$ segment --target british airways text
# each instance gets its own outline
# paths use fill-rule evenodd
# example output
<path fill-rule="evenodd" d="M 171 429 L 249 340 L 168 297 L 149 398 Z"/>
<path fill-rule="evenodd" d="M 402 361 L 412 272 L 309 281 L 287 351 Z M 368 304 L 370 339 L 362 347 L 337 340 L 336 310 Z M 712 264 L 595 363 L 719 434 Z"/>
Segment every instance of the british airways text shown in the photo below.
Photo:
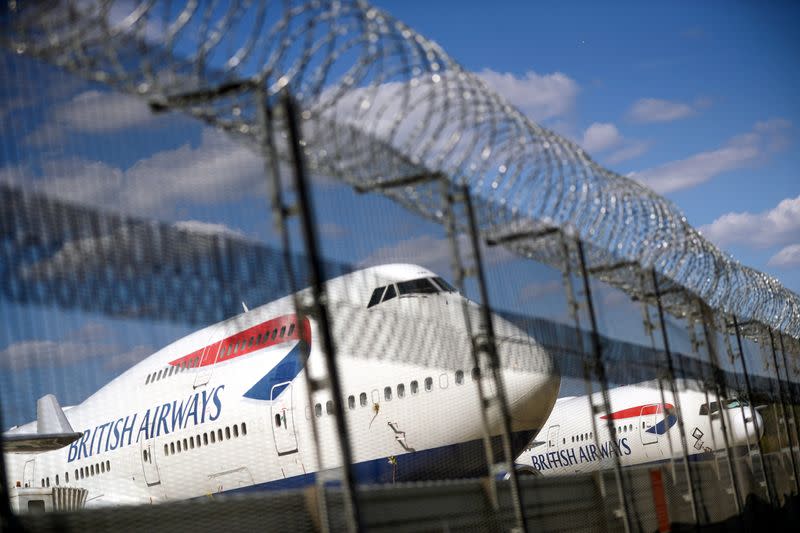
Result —
<path fill-rule="evenodd" d="M 600 461 L 615 454 L 620 455 L 631 455 L 632 452 L 629 446 L 626 438 L 621 438 L 616 446 L 610 440 L 599 447 L 593 443 L 579 446 L 577 456 L 575 448 L 571 448 L 548 452 L 544 454 L 535 454 L 531 456 L 533 467 L 540 471 L 562 467 L 568 467 L 576 464 L 594 461 Z"/>
<path fill-rule="evenodd" d="M 70 445 L 67 462 L 90 457 L 94 454 L 116 449 L 146 439 L 168 434 L 187 427 L 190 422 L 194 425 L 216 420 L 221 415 L 222 405 L 220 393 L 224 388 L 224 384 L 207 391 L 201 391 L 190 396 L 185 400 L 168 402 L 146 410 L 141 417 L 136 413 L 84 430 L 82 437 Z"/>

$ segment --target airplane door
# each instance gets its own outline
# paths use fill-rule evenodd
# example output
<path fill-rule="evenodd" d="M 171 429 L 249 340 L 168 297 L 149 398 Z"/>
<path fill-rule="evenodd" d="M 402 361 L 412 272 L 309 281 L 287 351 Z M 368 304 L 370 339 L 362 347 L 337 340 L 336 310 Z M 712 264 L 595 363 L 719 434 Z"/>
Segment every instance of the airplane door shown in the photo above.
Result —
<path fill-rule="evenodd" d="M 279 456 L 295 453 L 298 451 L 297 440 L 295 430 L 293 402 L 293 390 L 291 381 L 273 385 L 270 395 L 271 399 L 271 423 L 276 449 Z"/>
<path fill-rule="evenodd" d="M 558 447 L 558 438 L 560 427 L 559 425 L 549 426 L 547 437 L 548 447 L 549 451 L 550 450 Z"/>
<path fill-rule="evenodd" d="M 24 487 L 34 487 L 35 461 L 35 459 L 32 459 L 25 462 L 23 473 L 23 477 Z"/>
<path fill-rule="evenodd" d="M 655 428 L 658 416 L 663 412 L 659 405 L 653 404 L 651 405 L 643 406 L 640 414 L 639 427 L 642 444 L 646 445 L 651 444 L 657 444 L 658 440 L 658 436 L 655 432 Z"/>
<path fill-rule="evenodd" d="M 197 371 L 193 388 L 197 388 L 206 385 L 209 381 L 215 367 L 216 360 L 219 356 L 219 352 L 222 345 L 222 341 L 210 345 L 206 345 L 204 349 L 200 360 L 202 361 L 209 357 L 213 357 L 213 363 L 208 365 L 199 367 Z"/>
<path fill-rule="evenodd" d="M 142 462 L 144 476 L 146 484 L 149 486 L 159 485 L 161 482 L 155 452 L 155 442 L 152 440 L 142 440 L 140 450 L 140 458 Z"/>

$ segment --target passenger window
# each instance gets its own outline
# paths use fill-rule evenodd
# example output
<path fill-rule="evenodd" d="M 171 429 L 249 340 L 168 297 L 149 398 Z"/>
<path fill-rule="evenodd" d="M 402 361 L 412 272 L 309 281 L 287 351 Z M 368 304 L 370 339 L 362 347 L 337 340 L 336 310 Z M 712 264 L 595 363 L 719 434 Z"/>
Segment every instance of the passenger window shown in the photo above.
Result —
<path fill-rule="evenodd" d="M 146 378 L 146 382 L 145 383 L 146 385 L 149 384 L 150 380 L 150 376 L 149 374 Z"/>
<path fill-rule="evenodd" d="M 239 436 L 239 434 L 238 425 L 234 424 L 233 427 L 233 434 L 234 438 L 238 438 Z"/>
<path fill-rule="evenodd" d="M 222 428 L 219 428 L 217 433 L 218 441 L 222 442 L 223 438 L 223 432 Z"/>
<path fill-rule="evenodd" d="M 375 289 L 372 294 L 367 306 L 368 308 L 372 307 L 376 305 L 381 302 L 381 297 L 385 289 L 385 285 L 384 287 L 380 287 Z"/>
<path fill-rule="evenodd" d="M 257 337 L 256 343 L 259 345 L 262 344 L 262 335 L 260 332 Z"/>
<path fill-rule="evenodd" d="M 195 443 L 194 438 L 189 438 L 189 441 L 190 449 L 194 449 L 195 445 Z"/>
<path fill-rule="evenodd" d="M 171 454 L 175 454 L 175 444 L 176 443 L 172 442 L 170 444 L 170 450 Z"/>
<path fill-rule="evenodd" d="M 362 406 L 363 407 L 367 405 L 367 394 L 363 392 L 359 394 L 359 400 L 360 406 Z"/>
<path fill-rule="evenodd" d="M 169 449 L 168 444 L 165 444 L 164 447 L 164 455 L 167 456 L 169 455 Z"/>
<path fill-rule="evenodd" d="M 273 331 L 272 336 L 272 340 L 274 341 L 276 339 L 278 331 L 276 327 Z"/>
<path fill-rule="evenodd" d="M 290 337 L 293 333 L 295 329 L 295 325 L 296 324 L 292 323 L 289 328 L 288 334 Z"/>
<path fill-rule="evenodd" d="M 351 396 L 348 396 L 348 408 L 351 410 L 355 408 L 355 398 L 353 395 L 349 395 Z"/>
<path fill-rule="evenodd" d="M 182 450 L 181 442 L 179 439 L 177 442 L 177 450 L 179 453 L 183 451 Z"/>
<path fill-rule="evenodd" d="M 446 374 L 441 374 L 439 378 L 440 388 L 445 389 L 448 387 L 448 375 Z"/>
<path fill-rule="evenodd" d="M 243 436 L 247 436 L 247 432 L 246 423 L 242 422 L 241 427 L 241 431 Z"/>
<path fill-rule="evenodd" d="M 69 477 L 68 472 L 65 472 L 65 483 L 69 483 Z"/>
<path fill-rule="evenodd" d="M 455 374 L 455 381 L 457 385 L 462 385 L 464 380 L 464 373 L 462 370 L 458 370 Z"/>
<path fill-rule="evenodd" d="M 389 285 L 383 297 L 382 301 L 385 302 L 393 298 L 397 295 L 394 285 Z"/>
<path fill-rule="evenodd" d="M 275 425 L 276 427 L 280 427 L 281 425 L 281 417 L 280 413 L 276 413 L 275 416 Z"/>
<path fill-rule="evenodd" d="M 433 387 L 433 380 L 431 377 L 427 377 L 424 382 L 426 391 L 431 391 Z"/>
<path fill-rule="evenodd" d="M 384 399 L 389 402 L 392 398 L 392 388 L 388 386 L 384 388 Z"/>
<path fill-rule="evenodd" d="M 175 368 L 174 366 L 171 366 L 169 370 L 169 375 L 168 373 L 169 377 L 170 375 L 171 377 L 174 372 Z"/>
<path fill-rule="evenodd" d="M 398 399 L 400 399 L 404 398 L 405 394 L 405 385 L 403 384 L 398 384 L 397 387 L 397 395 Z"/>
<path fill-rule="evenodd" d="M 157 381 L 161 379 L 162 374 L 162 370 L 159 370 L 157 376 L 156 381 L 157 379 Z"/>
<path fill-rule="evenodd" d="M 286 330 L 286 326 L 283 326 L 280 331 L 280 338 L 283 338 L 285 335 Z"/>
<path fill-rule="evenodd" d="M 228 440 L 232 437 L 231 436 L 230 427 L 226 427 L 225 430 L 225 439 Z"/>
<path fill-rule="evenodd" d="M 316 418 L 317 417 L 321 417 L 322 413 L 322 409 L 321 404 L 317 403 L 314 408 Z"/>
<path fill-rule="evenodd" d="M 418 393 L 418 383 L 416 380 L 412 380 L 410 384 L 410 390 L 412 395 L 414 395 Z"/>
<path fill-rule="evenodd" d="M 329 414 L 333 414 L 334 409 L 333 408 L 333 402 L 330 400 L 329 399 L 326 403 L 326 413 Z"/>
<path fill-rule="evenodd" d="M 110 472 L 110 460 L 107 460 L 106 463 L 106 471 L 109 472 Z"/>
<path fill-rule="evenodd" d="M 248 348 L 252 346 L 254 343 L 254 336 L 251 336 L 248 342 Z"/>
<path fill-rule="evenodd" d="M 471 376 L 473 381 L 477 381 L 478 380 L 480 376 L 480 372 L 479 368 L 476 367 L 471 370 Z"/>
<path fill-rule="evenodd" d="M 203 437 L 203 444 L 207 446 L 209 444 L 208 439 L 208 433 L 206 432 L 204 432 Z"/>
<path fill-rule="evenodd" d="M 183 447 L 184 451 L 188 451 L 189 450 L 189 446 L 186 438 L 184 438 L 183 441 Z"/>
<path fill-rule="evenodd" d="M 212 444 L 216 442 L 216 438 L 215 433 L 213 430 L 210 433 L 210 441 Z"/>

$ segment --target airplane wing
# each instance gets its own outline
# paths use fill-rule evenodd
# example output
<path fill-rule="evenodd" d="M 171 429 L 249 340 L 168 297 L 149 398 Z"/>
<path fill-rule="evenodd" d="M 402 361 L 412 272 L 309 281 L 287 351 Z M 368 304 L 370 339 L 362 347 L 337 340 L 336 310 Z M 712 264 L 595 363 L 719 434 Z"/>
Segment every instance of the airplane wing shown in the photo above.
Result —
<path fill-rule="evenodd" d="M 39 453 L 59 449 L 70 444 L 81 437 L 83 433 L 77 432 L 69 432 L 67 433 L 48 433 L 44 434 L 36 433 L 7 433 L 2 435 L 2 448 L 5 453 Z"/>
<path fill-rule="evenodd" d="M 37 402 L 37 433 L 20 433 L 10 432 L 2 434 L 2 448 L 5 453 L 37 453 L 59 449 L 70 444 L 81 437 L 82 433 L 73 430 L 63 411 L 54 395 L 50 394 L 40 398 Z"/>

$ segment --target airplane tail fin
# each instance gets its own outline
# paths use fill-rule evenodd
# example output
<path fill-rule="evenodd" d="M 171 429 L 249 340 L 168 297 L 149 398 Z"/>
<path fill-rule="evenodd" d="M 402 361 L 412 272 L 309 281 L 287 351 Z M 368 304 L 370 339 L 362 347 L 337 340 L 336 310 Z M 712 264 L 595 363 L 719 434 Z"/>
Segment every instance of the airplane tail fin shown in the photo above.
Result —
<path fill-rule="evenodd" d="M 82 433 L 74 431 L 54 395 L 49 394 L 37 400 L 37 433 L 6 433 L 2 435 L 2 447 L 4 452 L 17 453 L 37 453 L 59 449 L 70 444 L 82 436 Z"/>

